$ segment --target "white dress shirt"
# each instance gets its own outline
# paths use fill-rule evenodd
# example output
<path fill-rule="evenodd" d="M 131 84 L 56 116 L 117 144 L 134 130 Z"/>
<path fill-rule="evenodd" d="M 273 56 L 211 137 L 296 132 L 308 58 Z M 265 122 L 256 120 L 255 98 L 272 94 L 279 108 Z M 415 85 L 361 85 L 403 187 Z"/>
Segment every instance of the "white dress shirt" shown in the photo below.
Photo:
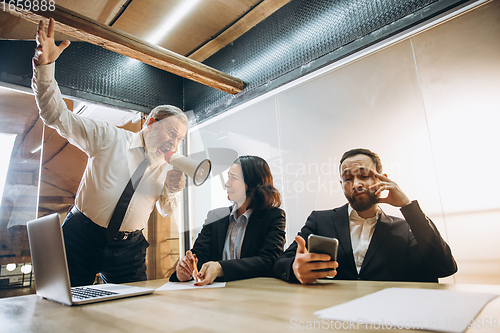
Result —
<path fill-rule="evenodd" d="M 106 122 L 82 117 L 68 110 L 54 78 L 55 65 L 53 64 L 38 66 L 33 65 L 34 71 L 32 86 L 41 116 L 45 124 L 55 129 L 63 137 L 87 154 L 88 162 L 77 191 L 75 201 L 76 207 L 95 223 L 103 227 L 107 227 L 116 205 L 131 176 L 144 157 L 141 147 L 144 147 L 141 132 L 137 133 L 118 128 Z M 153 164 L 150 162 L 131 200 L 119 231 L 131 231 L 144 228 L 155 203 L 160 213 L 165 216 L 171 215 L 177 204 L 176 195 L 171 193 L 164 184 L 167 172 L 173 168 L 164 161 L 160 160 Z"/>
<path fill-rule="evenodd" d="M 354 259 L 358 273 L 360 272 L 365 256 L 375 229 L 376 224 L 381 212 L 379 207 L 376 215 L 371 218 L 365 219 L 359 216 L 349 203 L 348 210 L 349 221 L 350 227 L 351 243 L 353 251 Z"/>

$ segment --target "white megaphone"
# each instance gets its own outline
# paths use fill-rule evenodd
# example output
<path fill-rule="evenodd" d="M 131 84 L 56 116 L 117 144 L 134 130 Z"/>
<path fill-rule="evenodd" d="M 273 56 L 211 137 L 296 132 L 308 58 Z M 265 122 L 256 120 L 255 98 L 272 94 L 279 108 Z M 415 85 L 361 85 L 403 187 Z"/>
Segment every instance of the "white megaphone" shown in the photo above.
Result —
<path fill-rule="evenodd" d="M 211 162 L 208 158 L 200 162 L 199 162 L 189 158 L 179 153 L 171 151 L 169 151 L 164 154 L 165 161 L 170 164 L 175 168 L 191 177 L 195 186 L 199 186 L 203 184 L 209 176 L 211 169 Z"/>

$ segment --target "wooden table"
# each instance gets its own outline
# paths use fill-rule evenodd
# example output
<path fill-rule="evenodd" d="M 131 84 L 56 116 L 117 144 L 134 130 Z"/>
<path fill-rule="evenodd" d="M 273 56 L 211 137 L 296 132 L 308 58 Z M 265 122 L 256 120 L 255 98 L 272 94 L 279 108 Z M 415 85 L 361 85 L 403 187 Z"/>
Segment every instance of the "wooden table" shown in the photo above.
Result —
<path fill-rule="evenodd" d="M 117 332 L 123 333 L 130 332 L 198 332 L 282 332 L 315 331 L 311 329 L 299 329 L 299 323 L 303 327 L 321 320 L 314 316 L 314 311 L 340 304 L 388 287 L 422 288 L 496 293 L 500 294 L 500 285 L 465 285 L 422 283 L 408 283 L 326 280 L 313 285 L 304 286 L 296 284 L 290 284 L 273 278 L 258 278 L 256 279 L 228 282 L 225 288 L 194 290 L 159 291 L 150 295 L 72 307 L 45 300 L 35 295 L 15 297 L 0 299 L 0 332 L 98 332 L 102 333 Z M 479 315 L 481 319 L 500 320 L 500 296 L 488 304 Z M 133 284 L 154 288 L 161 287 L 167 280 L 155 280 Z M 500 328 L 473 327 L 466 332 L 499 332 Z M 335 329 L 334 325 L 327 327 L 323 326 L 319 331 L 353 332 L 353 329 Z M 395 331 L 379 328 L 370 331 L 377 332 Z M 370 332 L 363 327 L 359 332 Z M 407 332 L 423 332 L 411 330 L 401 330 Z"/>

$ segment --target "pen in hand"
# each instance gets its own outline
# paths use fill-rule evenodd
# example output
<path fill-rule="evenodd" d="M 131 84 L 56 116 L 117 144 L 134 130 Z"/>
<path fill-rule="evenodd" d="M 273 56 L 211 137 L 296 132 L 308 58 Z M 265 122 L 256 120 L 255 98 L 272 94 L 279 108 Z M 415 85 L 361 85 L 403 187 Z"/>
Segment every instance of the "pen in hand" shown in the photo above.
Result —
<path fill-rule="evenodd" d="M 194 274 L 195 282 L 199 282 L 198 276 L 199 272 L 197 267 L 197 263 L 194 259 L 193 261 L 194 269 Z M 195 260 L 196 258 L 196 254 L 194 254 Z"/>

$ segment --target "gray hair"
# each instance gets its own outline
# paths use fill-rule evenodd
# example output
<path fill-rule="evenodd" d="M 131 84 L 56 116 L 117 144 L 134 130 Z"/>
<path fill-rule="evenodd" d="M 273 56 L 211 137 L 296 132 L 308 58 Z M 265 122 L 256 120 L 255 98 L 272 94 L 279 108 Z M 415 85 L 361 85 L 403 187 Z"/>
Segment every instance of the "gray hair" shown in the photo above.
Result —
<path fill-rule="evenodd" d="M 156 107 L 149 113 L 149 114 L 146 119 L 146 124 L 148 123 L 149 119 L 154 118 L 152 119 L 159 120 L 165 119 L 171 116 L 175 116 L 180 120 L 186 125 L 187 128 L 188 124 L 188 118 L 180 108 L 170 105 L 160 105 Z"/>

